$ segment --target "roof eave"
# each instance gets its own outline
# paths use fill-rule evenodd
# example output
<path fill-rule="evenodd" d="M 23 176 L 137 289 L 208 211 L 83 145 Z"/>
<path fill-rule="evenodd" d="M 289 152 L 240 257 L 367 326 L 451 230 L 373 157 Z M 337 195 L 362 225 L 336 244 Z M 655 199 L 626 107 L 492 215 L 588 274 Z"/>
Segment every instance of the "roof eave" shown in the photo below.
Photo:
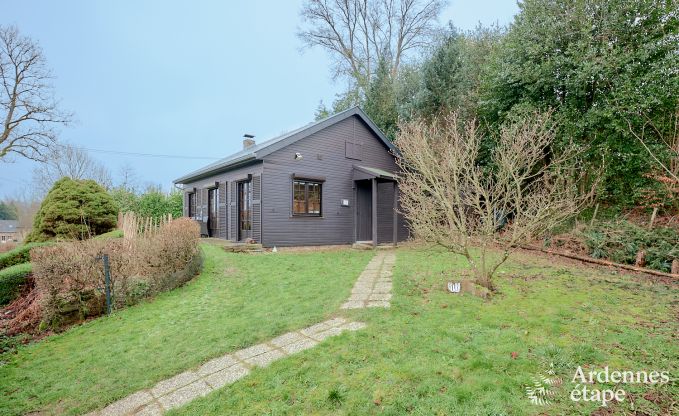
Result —
<path fill-rule="evenodd" d="M 217 166 L 212 167 L 208 169 L 203 168 L 176 179 L 172 181 L 175 184 L 184 184 L 206 178 L 213 175 L 231 170 L 248 164 L 258 159 L 257 155 L 253 153 L 242 158 Z"/>

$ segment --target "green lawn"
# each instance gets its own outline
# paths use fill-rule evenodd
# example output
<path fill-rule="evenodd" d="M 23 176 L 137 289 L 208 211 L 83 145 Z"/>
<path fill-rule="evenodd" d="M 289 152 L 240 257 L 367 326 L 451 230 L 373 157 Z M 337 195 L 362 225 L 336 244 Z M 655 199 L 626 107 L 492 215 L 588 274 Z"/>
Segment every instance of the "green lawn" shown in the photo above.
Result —
<path fill-rule="evenodd" d="M 111 317 L 98 319 L 20 349 L 17 354 L 0 355 L 0 415 L 12 415 L 40 411 L 49 414 L 80 414 L 101 407 L 140 389 L 150 387 L 159 381 L 217 356 L 261 342 L 288 331 L 301 328 L 322 320 L 336 312 L 342 301 L 346 299 L 356 278 L 372 256 L 370 252 L 342 250 L 336 251 L 266 255 L 228 254 L 215 246 L 204 246 L 205 264 L 201 275 L 183 287 L 161 295 L 152 300 L 118 312 Z"/>
<path fill-rule="evenodd" d="M 572 265 L 560 266 L 552 261 L 519 255 L 502 269 L 498 282 L 501 293 L 488 302 L 466 295 L 449 295 L 444 290 L 445 280 L 463 270 L 464 262 L 437 250 L 401 249 L 397 254 L 392 307 L 388 310 L 374 309 L 345 312 L 345 316 L 368 323 L 367 329 L 331 338 L 314 348 L 259 369 L 237 382 L 174 411 L 171 415 L 268 415 L 297 414 L 464 415 L 590 414 L 598 408 L 593 404 L 576 404 L 569 399 L 574 371 L 577 365 L 624 370 L 669 371 L 675 381 L 679 370 L 679 353 L 677 313 L 678 289 L 649 283 L 647 277 L 634 277 Z M 679 388 L 675 383 L 662 386 L 624 386 L 628 399 L 613 408 L 614 414 L 629 414 L 631 403 L 640 414 L 673 414 L 677 409 Z M 552 403 L 546 406 L 532 405 L 526 396 L 525 389 L 539 373 L 545 373 L 552 367 L 564 383 L 554 389 Z"/>

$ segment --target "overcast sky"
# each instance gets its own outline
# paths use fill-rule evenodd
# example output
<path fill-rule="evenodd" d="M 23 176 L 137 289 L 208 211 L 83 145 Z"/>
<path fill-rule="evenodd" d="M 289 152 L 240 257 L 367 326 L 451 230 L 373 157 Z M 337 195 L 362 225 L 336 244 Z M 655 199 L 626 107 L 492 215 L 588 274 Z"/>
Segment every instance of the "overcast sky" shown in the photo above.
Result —
<path fill-rule="evenodd" d="M 330 60 L 324 51 L 317 49 L 300 51 L 301 44 L 296 35 L 302 1 L 98 1 L 86 0 L 76 1 L 0 0 L 2 6 L 1 25 L 16 24 L 21 32 L 39 43 L 56 78 L 54 84 L 63 108 L 76 114 L 76 123 L 60 131 L 60 140 L 85 148 L 127 152 L 221 158 L 240 149 L 243 132 L 254 133 L 259 141 L 311 122 L 320 99 L 329 104 L 344 85 L 332 81 L 329 70 Z M 212 161 L 207 159 L 178 159 L 129 156 L 91 151 L 92 156 L 105 164 L 116 178 L 120 167 L 128 163 L 134 166 L 140 184 L 151 183 L 170 189 L 171 180 Z M 460 29 L 473 29 L 478 23 L 508 25 L 518 9 L 514 0 L 451 0 L 441 19 L 442 24 L 450 20 Z M 18 159 L 12 163 L 0 162 L 0 198 L 14 196 L 28 188 L 36 162 Z"/>

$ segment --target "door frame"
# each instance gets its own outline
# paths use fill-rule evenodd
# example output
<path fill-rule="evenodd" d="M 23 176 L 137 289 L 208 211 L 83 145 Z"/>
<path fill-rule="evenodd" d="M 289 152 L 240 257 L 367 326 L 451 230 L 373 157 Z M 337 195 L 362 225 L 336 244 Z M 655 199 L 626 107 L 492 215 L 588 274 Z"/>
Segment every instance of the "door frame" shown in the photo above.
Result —
<path fill-rule="evenodd" d="M 209 237 L 218 237 L 219 231 L 219 187 L 212 187 L 207 189 L 207 229 Z"/>
<path fill-rule="evenodd" d="M 373 239 L 372 232 L 373 226 L 372 222 L 374 217 L 372 202 L 374 190 L 372 180 L 368 179 L 363 180 L 355 180 L 355 189 L 354 230 L 354 238 L 355 242 L 368 242 L 372 243 Z M 362 235 L 361 229 L 366 227 L 360 227 L 363 223 L 363 221 L 367 221 L 370 223 L 367 231 L 369 235 Z M 370 211 L 369 216 L 364 215 L 360 208 L 364 205 L 367 201 L 367 206 Z M 361 196 L 362 191 L 370 196 L 365 195 Z M 366 202 L 361 200 L 367 198 Z M 364 234 L 367 230 L 363 230 Z M 365 211 L 366 207 L 362 210 Z"/>
<path fill-rule="evenodd" d="M 236 182 L 236 194 L 237 202 L 236 200 L 237 212 L 236 223 L 237 241 L 243 241 L 248 238 L 252 238 L 252 214 L 253 199 L 252 178 L 247 179 Z M 246 201 L 249 201 L 248 216 L 249 230 L 243 230 L 241 226 L 242 222 L 243 195 L 242 189 L 245 184 L 248 185 Z"/>

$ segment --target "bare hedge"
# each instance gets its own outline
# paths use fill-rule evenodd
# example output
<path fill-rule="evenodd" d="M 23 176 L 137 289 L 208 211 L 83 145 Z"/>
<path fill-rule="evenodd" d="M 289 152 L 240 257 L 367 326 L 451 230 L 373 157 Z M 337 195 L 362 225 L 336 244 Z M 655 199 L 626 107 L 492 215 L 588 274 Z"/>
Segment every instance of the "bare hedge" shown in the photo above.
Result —
<path fill-rule="evenodd" d="M 199 227 L 195 221 L 183 218 L 163 225 L 156 230 L 130 238 L 100 240 L 96 239 L 58 244 L 54 246 L 37 248 L 31 251 L 31 256 L 36 287 L 41 303 L 42 321 L 54 327 L 102 314 L 105 308 L 104 274 L 101 256 L 107 253 L 110 262 L 114 308 L 119 308 L 134 304 L 145 298 L 181 285 L 192 278 L 198 271 L 202 261 L 198 247 Z"/>

